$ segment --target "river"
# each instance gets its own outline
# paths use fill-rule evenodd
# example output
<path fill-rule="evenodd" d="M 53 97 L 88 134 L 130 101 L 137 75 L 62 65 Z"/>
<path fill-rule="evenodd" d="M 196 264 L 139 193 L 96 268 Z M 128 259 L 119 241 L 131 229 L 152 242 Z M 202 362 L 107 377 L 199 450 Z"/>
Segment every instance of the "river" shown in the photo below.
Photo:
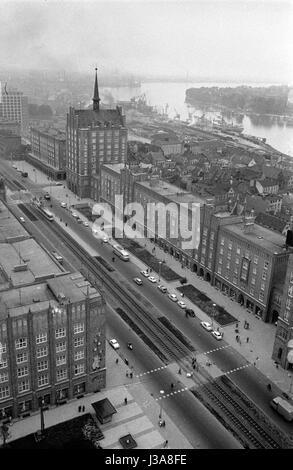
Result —
<path fill-rule="evenodd" d="M 227 84 L 219 83 L 194 83 L 172 82 L 143 82 L 140 87 L 136 88 L 128 87 L 107 88 L 103 87 L 100 90 L 102 101 L 107 102 L 109 95 L 113 97 L 114 101 L 124 100 L 128 100 L 133 97 L 145 94 L 147 103 L 158 108 L 160 111 L 164 109 L 171 119 L 178 113 L 182 120 L 186 120 L 192 115 L 202 115 L 204 111 L 199 108 L 195 108 L 185 103 L 185 92 L 187 88 L 196 87 L 210 87 L 214 86 L 223 87 L 235 87 L 241 85 L 238 83 L 231 83 Z M 278 150 L 287 154 L 293 156 L 293 127 L 275 123 L 259 124 L 253 123 L 249 116 L 244 116 L 242 123 L 244 129 L 244 133 L 259 137 L 266 138 L 267 143 Z M 269 86 L 270 84 L 257 83 L 257 84 L 250 83 L 249 86 Z M 231 117 L 230 119 L 225 116 L 227 122 L 235 122 L 235 118 Z M 216 113 L 207 113 L 210 118 L 216 117 Z"/>

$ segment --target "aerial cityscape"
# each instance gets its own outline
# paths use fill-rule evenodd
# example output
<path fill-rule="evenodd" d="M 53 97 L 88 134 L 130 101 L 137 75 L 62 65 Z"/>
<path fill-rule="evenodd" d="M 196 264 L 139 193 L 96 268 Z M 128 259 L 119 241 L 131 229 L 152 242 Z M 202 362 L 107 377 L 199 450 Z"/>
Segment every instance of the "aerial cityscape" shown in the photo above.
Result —
<path fill-rule="evenodd" d="M 161 463 L 179 465 L 193 462 L 194 449 L 293 449 L 293 99 L 292 34 L 293 2 L 242 0 L 233 3 L 225 0 L 84 1 L 0 1 L 0 297 L 0 450 L 37 449 L 103 449 L 106 463 L 146 467 Z M 150 457 L 144 461 L 136 451 L 143 449 Z"/>

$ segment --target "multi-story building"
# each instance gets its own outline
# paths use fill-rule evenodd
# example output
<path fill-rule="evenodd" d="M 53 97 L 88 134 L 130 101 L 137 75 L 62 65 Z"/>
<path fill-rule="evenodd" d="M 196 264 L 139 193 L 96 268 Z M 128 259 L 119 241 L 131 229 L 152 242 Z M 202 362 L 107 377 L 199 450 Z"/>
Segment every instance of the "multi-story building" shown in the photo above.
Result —
<path fill-rule="evenodd" d="M 90 197 L 98 201 L 100 189 L 100 168 L 102 163 L 125 163 L 127 155 L 127 130 L 125 126 L 125 118 L 122 113 L 122 108 L 118 106 L 114 109 L 104 109 L 100 108 L 100 102 L 97 77 L 96 71 L 93 102 L 93 109 L 77 109 L 70 107 L 67 117 L 66 146 L 66 163 L 67 185 L 74 193 L 81 197 Z"/>
<path fill-rule="evenodd" d="M 1 130 L 0 128 L 0 158 L 2 158 L 7 159 L 12 158 L 13 155 L 17 155 L 21 153 L 21 138 L 20 136 L 15 134 L 8 130 Z"/>
<path fill-rule="evenodd" d="M 32 239 L 21 223 L 12 215 L 3 202 L 0 202 L 0 386 L 0 416 L 23 417 L 32 411 L 38 409 L 40 403 L 43 399 L 47 405 L 61 404 L 68 399 L 99 390 L 105 386 L 105 303 L 102 295 L 79 273 L 67 274 L 55 259 Z"/>
<path fill-rule="evenodd" d="M 24 96 L 22 92 L 15 90 L 7 90 L 5 85 L 0 88 L 1 97 L 0 95 L 0 117 L 1 117 L 10 121 L 15 121 L 21 124 L 21 131 L 23 135 L 27 134 L 28 128 L 28 99 Z"/>
<path fill-rule="evenodd" d="M 64 132 L 54 128 L 40 128 L 30 127 L 31 152 L 26 157 L 28 161 L 32 163 L 35 167 L 39 168 L 53 179 L 62 180 L 66 178 L 66 172 L 65 168 L 66 164 L 66 136 Z"/>

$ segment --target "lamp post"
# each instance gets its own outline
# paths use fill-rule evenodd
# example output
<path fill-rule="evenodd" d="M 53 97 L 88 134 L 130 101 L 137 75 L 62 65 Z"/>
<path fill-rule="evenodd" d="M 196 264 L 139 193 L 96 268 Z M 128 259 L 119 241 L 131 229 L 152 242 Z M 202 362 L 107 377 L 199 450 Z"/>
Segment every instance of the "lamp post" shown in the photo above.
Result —
<path fill-rule="evenodd" d="M 159 261 L 159 280 L 160 282 L 161 275 L 162 261 Z"/>
<path fill-rule="evenodd" d="M 161 394 L 160 401 L 160 408 L 159 417 L 161 420 L 162 416 L 163 406 L 162 406 L 163 404 L 163 400 L 162 402 L 163 396 L 165 393 L 165 391 L 164 390 L 160 390 L 160 396 Z"/>
<path fill-rule="evenodd" d="M 212 305 L 213 309 L 212 314 L 212 329 L 214 327 L 213 323 L 213 319 L 215 315 L 215 309 L 217 305 L 214 303 Z"/>

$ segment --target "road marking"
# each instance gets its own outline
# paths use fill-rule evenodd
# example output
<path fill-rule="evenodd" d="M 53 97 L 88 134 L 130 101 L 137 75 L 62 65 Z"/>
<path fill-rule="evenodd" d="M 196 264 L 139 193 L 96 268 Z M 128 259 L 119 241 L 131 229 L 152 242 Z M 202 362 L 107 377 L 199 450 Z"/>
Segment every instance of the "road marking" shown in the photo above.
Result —
<path fill-rule="evenodd" d="M 199 353 L 202 354 L 209 354 L 214 352 L 217 351 L 231 347 L 231 345 L 227 345 L 225 346 L 220 347 L 207 351 L 208 352 Z"/>
<path fill-rule="evenodd" d="M 189 388 L 187 387 L 185 387 L 181 389 L 173 392 L 171 392 L 167 394 L 162 396 L 157 396 L 159 397 L 155 398 L 155 401 L 158 401 L 172 396 L 179 393 L 182 393 L 189 390 Z"/>
<path fill-rule="evenodd" d="M 155 369 L 150 370 L 140 374 L 134 376 L 138 378 L 148 374 L 163 370 L 164 369 L 165 369 L 169 366 L 167 365 L 163 366 L 162 366 Z"/>
<path fill-rule="evenodd" d="M 231 370 L 224 373 L 223 375 L 227 375 L 241 370 L 251 366 L 253 365 L 250 363 L 247 364 Z"/>

